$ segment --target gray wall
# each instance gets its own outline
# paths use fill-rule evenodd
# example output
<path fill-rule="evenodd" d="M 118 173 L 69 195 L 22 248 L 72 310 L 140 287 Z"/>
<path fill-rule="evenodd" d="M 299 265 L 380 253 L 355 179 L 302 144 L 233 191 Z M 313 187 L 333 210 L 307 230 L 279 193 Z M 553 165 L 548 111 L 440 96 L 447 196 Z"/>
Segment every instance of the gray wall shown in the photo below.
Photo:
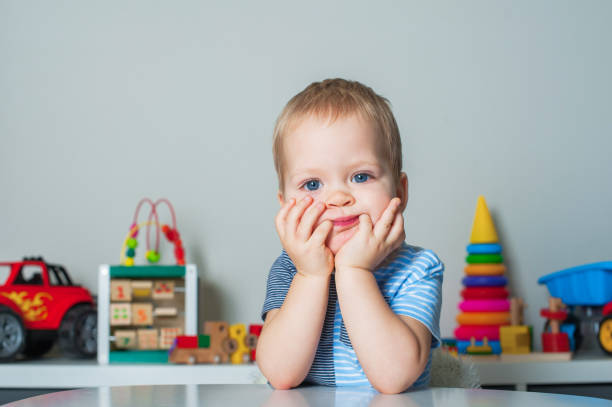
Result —
<path fill-rule="evenodd" d="M 167 197 L 174 203 L 189 262 L 197 263 L 203 283 L 203 318 L 245 322 L 258 322 L 268 268 L 281 249 L 272 222 L 278 207 L 271 151 L 273 121 L 289 98 L 312 81 L 338 76 L 360 80 L 391 100 L 403 136 L 405 168 L 410 180 L 410 199 L 405 215 L 408 241 L 435 250 L 446 264 L 442 333 L 452 335 L 466 251 L 477 195 L 484 194 L 495 219 L 508 266 L 511 290 L 528 302 L 527 319 L 539 331 L 543 322 L 537 310 L 546 303 L 547 290 L 537 284 L 537 277 L 565 267 L 612 258 L 611 175 L 612 3 L 605 1 L 322 2 L 164 2 L 0 1 L 0 260 L 12 260 L 28 254 L 43 254 L 49 260 L 65 264 L 77 280 L 96 292 L 97 266 L 116 262 L 136 204 L 142 196 Z"/>

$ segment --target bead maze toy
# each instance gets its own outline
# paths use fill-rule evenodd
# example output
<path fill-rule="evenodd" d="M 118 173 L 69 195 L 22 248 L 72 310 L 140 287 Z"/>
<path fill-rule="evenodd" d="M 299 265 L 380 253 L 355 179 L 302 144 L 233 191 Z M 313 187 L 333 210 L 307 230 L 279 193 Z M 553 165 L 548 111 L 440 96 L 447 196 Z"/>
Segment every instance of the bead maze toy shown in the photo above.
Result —
<path fill-rule="evenodd" d="M 195 265 L 186 264 L 184 247 L 177 226 L 175 212 L 170 202 L 166 199 L 160 199 L 155 202 L 148 198 L 144 198 L 137 205 L 131 225 L 127 234 L 122 243 L 119 265 L 100 265 L 98 284 L 98 362 L 102 364 L 127 362 L 132 363 L 168 363 L 168 350 L 173 346 L 175 338 L 185 335 L 197 335 L 197 270 Z M 160 237 L 162 233 L 173 247 L 175 265 L 160 265 Z M 139 245 L 137 238 L 144 228 L 146 237 L 145 265 L 136 265 L 136 250 Z M 167 207 L 171 216 L 171 223 L 161 223 L 158 208 L 163 205 Z M 149 213 L 146 221 L 139 222 L 139 213 L 146 204 L 149 208 Z M 151 232 L 153 228 L 155 232 L 155 244 L 151 246 Z"/>

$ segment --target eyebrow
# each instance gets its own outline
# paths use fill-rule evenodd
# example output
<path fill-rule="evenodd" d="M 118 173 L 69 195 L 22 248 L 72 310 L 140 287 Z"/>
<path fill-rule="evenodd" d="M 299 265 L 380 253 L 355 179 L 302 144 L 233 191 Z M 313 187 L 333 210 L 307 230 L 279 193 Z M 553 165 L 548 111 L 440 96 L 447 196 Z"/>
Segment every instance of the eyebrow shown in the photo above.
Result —
<path fill-rule="evenodd" d="M 313 176 L 316 176 L 317 172 L 320 171 L 320 168 L 306 168 L 304 169 L 300 169 L 295 173 L 297 174 L 290 177 L 291 182 L 297 182 L 298 180 L 310 178 L 305 174 L 313 174 Z M 381 170 L 383 167 L 379 164 L 367 161 L 360 161 L 350 164 L 349 168 L 357 168 L 366 166 L 369 167 L 375 167 L 377 170 Z"/>

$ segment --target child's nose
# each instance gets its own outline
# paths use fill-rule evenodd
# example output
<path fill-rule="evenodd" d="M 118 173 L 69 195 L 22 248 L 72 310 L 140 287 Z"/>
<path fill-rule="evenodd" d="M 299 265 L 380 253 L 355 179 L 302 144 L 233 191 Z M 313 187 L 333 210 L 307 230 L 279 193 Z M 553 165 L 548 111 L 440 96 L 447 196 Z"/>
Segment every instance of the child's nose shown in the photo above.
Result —
<path fill-rule="evenodd" d="M 339 190 L 332 192 L 325 202 L 327 208 L 334 207 L 338 207 L 349 206 L 355 203 L 354 197 L 350 194 L 344 191 Z"/>

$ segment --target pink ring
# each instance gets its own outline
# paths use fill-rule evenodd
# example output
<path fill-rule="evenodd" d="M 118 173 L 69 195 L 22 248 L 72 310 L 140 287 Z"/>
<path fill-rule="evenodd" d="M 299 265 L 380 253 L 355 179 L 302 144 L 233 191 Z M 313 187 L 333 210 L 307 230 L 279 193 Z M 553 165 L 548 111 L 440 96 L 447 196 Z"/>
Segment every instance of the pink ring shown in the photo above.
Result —
<path fill-rule="evenodd" d="M 482 340 L 485 336 L 489 340 L 499 340 L 499 335 L 500 325 L 483 325 L 479 326 L 475 325 L 461 325 L 455 329 L 454 334 L 456 339 L 463 340 L 469 340 L 473 337 L 477 340 Z"/>
<path fill-rule="evenodd" d="M 503 299 L 473 299 L 469 300 L 465 300 L 459 303 L 459 310 L 466 312 L 491 312 L 508 311 L 510 308 L 510 301 Z"/>

